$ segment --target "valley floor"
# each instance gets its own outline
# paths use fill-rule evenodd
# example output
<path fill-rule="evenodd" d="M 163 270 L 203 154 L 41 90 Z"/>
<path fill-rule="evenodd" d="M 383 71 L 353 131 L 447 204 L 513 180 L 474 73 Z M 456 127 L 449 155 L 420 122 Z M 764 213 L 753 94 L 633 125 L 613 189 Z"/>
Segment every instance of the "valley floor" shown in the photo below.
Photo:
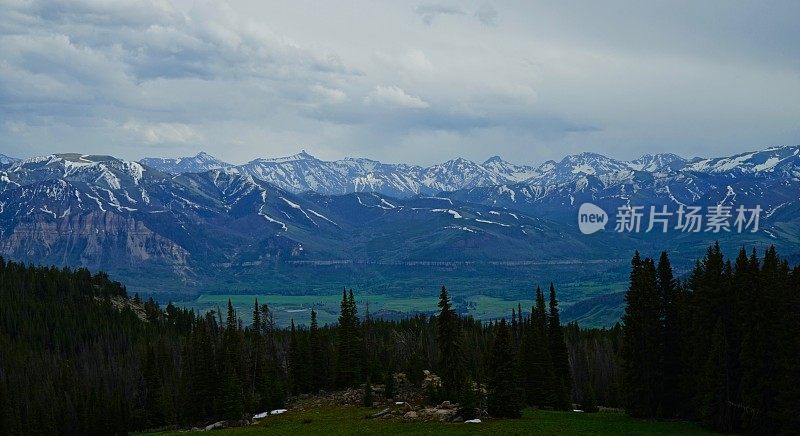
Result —
<path fill-rule="evenodd" d="M 521 420 L 486 420 L 478 424 L 407 421 L 400 418 L 388 419 L 371 419 L 367 417 L 377 410 L 351 406 L 341 406 L 302 411 L 290 411 L 282 415 L 270 416 L 255 426 L 218 430 L 214 434 L 227 435 L 324 435 L 328 436 L 349 434 L 356 435 L 450 435 L 474 434 L 511 435 L 551 435 L 555 434 L 574 435 L 698 435 L 710 433 L 697 425 L 685 422 L 663 422 L 634 419 L 617 412 L 604 412 L 592 414 L 525 409 Z"/>

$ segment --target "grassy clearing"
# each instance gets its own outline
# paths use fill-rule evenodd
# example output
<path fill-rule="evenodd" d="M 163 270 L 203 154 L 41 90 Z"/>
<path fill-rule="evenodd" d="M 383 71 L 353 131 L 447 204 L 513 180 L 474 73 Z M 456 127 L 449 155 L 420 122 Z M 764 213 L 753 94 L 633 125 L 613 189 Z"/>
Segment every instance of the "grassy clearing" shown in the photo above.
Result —
<path fill-rule="evenodd" d="M 663 422 L 632 419 L 621 413 L 609 412 L 590 414 L 533 410 L 526 410 L 520 420 L 487 420 L 479 424 L 449 423 L 408 421 L 396 418 L 387 420 L 365 418 L 376 410 L 357 407 L 345 406 L 324 408 L 306 411 L 291 411 L 279 416 L 268 417 L 257 426 L 222 430 L 214 434 L 227 435 L 254 435 L 259 434 L 282 435 L 342 435 L 346 434 L 361 435 L 450 435 L 473 434 L 507 435 L 554 434 L 585 435 L 692 435 L 711 434 L 695 424 L 683 422 Z"/>

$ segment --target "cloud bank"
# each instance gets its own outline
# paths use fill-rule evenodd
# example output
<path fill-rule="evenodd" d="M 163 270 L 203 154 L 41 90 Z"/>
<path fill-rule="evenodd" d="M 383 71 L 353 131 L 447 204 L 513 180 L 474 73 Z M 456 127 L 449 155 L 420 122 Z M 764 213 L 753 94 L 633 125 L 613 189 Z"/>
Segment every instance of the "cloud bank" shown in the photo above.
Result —
<path fill-rule="evenodd" d="M 621 1 L 575 6 L 558 2 L 406 2 L 356 0 L 345 4 L 306 2 L 121 0 L 113 2 L 94 0 L 0 0 L 0 153 L 22 157 L 53 152 L 109 153 L 133 160 L 148 155 L 182 155 L 204 150 L 233 162 L 297 152 L 301 144 L 320 157 L 334 159 L 349 155 L 426 164 L 458 156 L 479 160 L 498 153 L 513 161 L 532 163 L 586 150 L 628 159 L 647 152 L 670 151 L 688 156 L 724 154 L 771 145 L 800 142 L 800 30 L 800 6 L 795 2 L 776 2 L 766 9 L 756 3 L 719 1 L 657 4 Z"/>

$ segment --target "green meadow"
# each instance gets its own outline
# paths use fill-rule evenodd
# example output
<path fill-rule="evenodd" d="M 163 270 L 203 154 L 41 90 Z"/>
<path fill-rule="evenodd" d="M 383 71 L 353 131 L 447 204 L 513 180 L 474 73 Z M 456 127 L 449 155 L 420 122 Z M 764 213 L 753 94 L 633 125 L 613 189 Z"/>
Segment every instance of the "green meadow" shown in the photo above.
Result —
<path fill-rule="evenodd" d="M 255 426 L 218 430 L 214 434 L 227 435 L 323 435 L 327 436 L 338 435 L 476 435 L 480 434 L 503 435 L 705 435 L 710 433 L 695 424 L 677 421 L 653 421 L 634 419 L 618 412 L 605 412 L 590 414 L 526 409 L 521 419 L 511 420 L 486 420 L 477 424 L 407 421 L 400 418 L 386 419 L 371 419 L 367 417 L 377 410 L 350 406 L 328 407 L 302 411 L 290 411 L 284 414 L 268 417 Z M 177 435 L 182 433 L 164 433 Z"/>

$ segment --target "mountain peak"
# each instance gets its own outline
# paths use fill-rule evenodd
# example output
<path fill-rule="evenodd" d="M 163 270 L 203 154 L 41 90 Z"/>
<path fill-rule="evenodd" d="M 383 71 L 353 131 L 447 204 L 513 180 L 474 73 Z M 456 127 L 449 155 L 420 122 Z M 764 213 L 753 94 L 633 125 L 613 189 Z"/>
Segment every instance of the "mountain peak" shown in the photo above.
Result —
<path fill-rule="evenodd" d="M 0 165 L 6 165 L 19 161 L 20 159 L 1 154 L 0 155 Z"/>
<path fill-rule="evenodd" d="M 498 155 L 494 155 L 483 162 L 483 165 L 486 165 L 494 163 L 507 163 Z"/>
<path fill-rule="evenodd" d="M 201 151 L 192 157 L 169 158 L 143 158 L 140 162 L 145 165 L 163 172 L 173 173 L 194 172 L 192 173 L 202 172 L 214 169 L 225 168 L 233 165 L 220 160 L 204 151 Z"/>
<path fill-rule="evenodd" d="M 660 153 L 656 154 L 646 154 L 635 160 L 628 162 L 629 166 L 635 170 L 640 171 L 647 171 L 651 172 L 660 171 L 682 165 L 687 162 L 685 158 L 672 153 Z"/>
<path fill-rule="evenodd" d="M 597 159 L 610 160 L 612 159 L 606 156 L 595 152 L 585 151 L 575 155 L 566 157 L 568 158 L 572 157 L 574 158 L 575 157 L 583 159 Z"/>
<path fill-rule="evenodd" d="M 685 160 L 682 157 L 673 153 L 657 153 L 653 154 L 647 153 L 636 159 L 636 161 L 656 159 L 660 159 L 681 160 Z"/>
<path fill-rule="evenodd" d="M 313 160 L 317 160 L 314 156 L 310 154 L 303 148 L 300 152 L 293 155 L 281 157 L 271 158 L 262 158 L 256 159 L 251 162 L 276 163 L 280 163 L 300 161 Z"/>
<path fill-rule="evenodd" d="M 475 164 L 472 161 L 462 157 L 458 157 L 453 159 L 452 159 L 445 162 L 444 164 Z"/>

